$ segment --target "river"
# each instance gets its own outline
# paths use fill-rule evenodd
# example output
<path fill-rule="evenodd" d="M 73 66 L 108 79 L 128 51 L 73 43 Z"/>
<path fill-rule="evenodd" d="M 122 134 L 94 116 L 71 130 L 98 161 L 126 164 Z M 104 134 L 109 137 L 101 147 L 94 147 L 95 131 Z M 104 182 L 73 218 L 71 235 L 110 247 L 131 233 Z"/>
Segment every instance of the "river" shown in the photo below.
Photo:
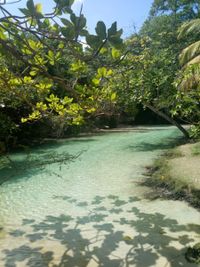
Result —
<path fill-rule="evenodd" d="M 184 256 L 186 247 L 193 245 L 200 240 L 200 213 L 185 202 L 159 199 L 152 200 L 147 197 L 152 191 L 140 184 L 144 178 L 145 166 L 152 164 L 153 160 L 160 155 L 167 149 L 173 146 L 180 134 L 174 127 L 149 127 L 117 132 L 112 132 L 48 142 L 25 153 L 17 152 L 10 155 L 11 161 L 6 159 L 1 164 L 0 175 L 2 183 L 0 187 L 0 266 L 11 267 L 48 267 L 148 267 L 152 266 L 165 267 L 191 267 L 196 265 L 187 263 Z"/>

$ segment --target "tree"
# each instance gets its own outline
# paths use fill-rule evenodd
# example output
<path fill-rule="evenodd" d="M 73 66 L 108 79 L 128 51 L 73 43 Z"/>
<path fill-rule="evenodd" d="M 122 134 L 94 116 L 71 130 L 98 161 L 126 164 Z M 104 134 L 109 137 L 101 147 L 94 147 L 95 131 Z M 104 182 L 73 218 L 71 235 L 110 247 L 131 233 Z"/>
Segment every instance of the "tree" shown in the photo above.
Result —
<path fill-rule="evenodd" d="M 172 119 L 171 123 L 176 125 L 178 121 L 174 118 L 182 119 L 185 121 L 190 123 L 196 121 L 198 101 L 194 100 L 194 93 L 190 105 L 186 99 L 182 100 L 181 104 L 180 106 L 179 90 L 177 87 L 177 72 L 181 78 L 179 80 L 179 86 L 185 82 L 191 82 L 191 76 L 188 72 L 196 74 L 192 77 L 195 83 L 199 76 L 199 71 L 196 65 L 189 68 L 184 78 L 180 72 L 179 54 L 183 51 L 180 57 L 192 56 L 196 54 L 198 50 L 198 43 L 195 42 L 195 36 L 182 36 L 182 38 L 178 40 L 178 35 L 177 30 L 184 21 L 199 16 L 199 1 L 171 0 L 154 0 L 149 17 L 143 26 L 139 33 L 139 38 L 147 38 L 151 41 L 148 44 L 148 57 L 144 56 L 140 62 L 141 66 L 144 63 L 145 67 L 141 68 L 142 73 L 138 79 L 143 80 L 143 89 L 140 84 L 139 96 L 141 97 L 142 92 L 148 92 L 148 100 L 145 105 L 155 112 L 169 121 Z M 183 131 L 184 134 L 187 138 L 189 135 L 187 131 L 181 127 L 180 122 L 178 125 L 179 129 Z M 188 48 L 192 48 L 192 51 L 189 49 L 182 50 L 193 42 L 195 43 Z M 156 87 L 159 92 L 159 95 L 154 94 Z M 196 111 L 192 117 L 190 112 L 195 110 L 196 106 Z M 177 109 L 181 109 L 186 112 L 177 112 Z M 187 120 L 188 114 L 190 114 L 191 120 Z M 146 59 L 149 63 L 146 69 Z M 144 105 L 145 103 L 145 99 L 141 98 Z M 160 81 L 156 84 L 155 84 L 156 80 Z M 146 50 L 144 48 L 141 54 Z M 186 78 L 190 76 L 190 80 Z"/>
<path fill-rule="evenodd" d="M 186 20 L 190 20 L 198 17 L 200 12 L 200 1 L 198 0 L 154 0 L 150 11 L 150 15 L 151 17 L 163 15 L 163 14 L 172 15 L 176 21 L 177 20 L 183 21 Z"/>
<path fill-rule="evenodd" d="M 200 136 L 200 122 L 199 124 L 200 116 L 200 43 L 199 39 L 200 27 L 200 20 L 196 19 L 185 23 L 180 27 L 179 32 L 179 39 L 192 34 L 195 41 L 191 44 L 185 48 L 184 48 L 179 57 L 182 67 L 175 82 L 176 88 L 177 86 L 176 103 L 173 112 L 184 118 L 189 123 L 193 125 L 191 135 L 196 138 Z M 196 39 L 194 38 L 196 35 Z"/>
<path fill-rule="evenodd" d="M 180 58 L 180 61 L 181 65 L 185 65 L 185 64 L 189 65 L 197 63 L 200 63 L 200 42 L 199 38 L 197 38 L 198 40 L 191 44 L 182 51 L 179 58 Z M 179 38 L 181 38 L 184 36 L 190 35 L 192 34 L 198 36 L 200 33 L 200 19 L 196 19 L 185 23 L 180 27 L 179 34 Z"/>
<path fill-rule="evenodd" d="M 152 41 L 148 38 L 142 38 L 135 36 L 128 40 L 126 44 L 128 52 L 126 58 L 121 63 L 121 64 L 115 72 L 111 82 L 113 87 L 117 93 L 117 97 L 121 100 L 124 95 L 124 102 L 128 105 L 132 104 L 134 107 L 135 103 L 142 104 L 144 108 L 148 108 L 158 115 L 177 127 L 181 130 L 184 135 L 188 138 L 189 134 L 176 120 L 171 117 L 170 112 L 172 105 L 173 96 L 176 92 L 176 88 L 172 84 L 174 75 L 171 73 L 174 60 L 174 55 L 169 48 L 158 52 L 152 50 Z"/>
<path fill-rule="evenodd" d="M 118 48 L 122 45 L 122 41 L 121 37 L 122 31 L 117 29 L 117 22 L 113 23 L 108 30 L 104 22 L 99 21 L 96 26 L 96 35 L 89 34 L 86 28 L 86 19 L 82 13 L 82 7 L 78 16 L 71 9 L 74 0 L 54 0 L 55 6 L 51 14 L 45 14 L 42 10 L 41 4 L 34 4 L 33 0 L 28 0 L 26 8 L 20 8 L 22 15 L 14 15 L 9 12 L 4 5 L 0 5 L 0 11 L 3 15 L 0 20 L 0 113 L 10 117 L 19 130 L 22 124 L 33 122 L 39 120 L 50 120 L 54 128 L 60 128 L 59 134 L 63 132 L 63 128 L 70 125 L 79 125 L 83 123 L 85 119 L 93 113 L 98 112 L 104 103 L 112 98 L 112 93 L 109 89 L 104 87 L 104 80 L 108 78 L 112 75 L 112 66 L 104 66 L 105 61 L 103 57 L 108 57 L 112 60 L 111 54 L 114 47 Z"/>

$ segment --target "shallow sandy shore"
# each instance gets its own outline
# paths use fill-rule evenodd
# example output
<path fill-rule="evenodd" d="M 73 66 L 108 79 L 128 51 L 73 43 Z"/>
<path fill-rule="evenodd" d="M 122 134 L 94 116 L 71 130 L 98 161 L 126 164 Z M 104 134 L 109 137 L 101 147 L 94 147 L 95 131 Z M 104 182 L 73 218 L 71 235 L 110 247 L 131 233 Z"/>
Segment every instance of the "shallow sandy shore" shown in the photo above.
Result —
<path fill-rule="evenodd" d="M 170 159 L 169 162 L 171 176 L 175 179 L 177 179 L 186 183 L 190 186 L 195 189 L 200 190 L 200 155 L 193 155 L 192 150 L 193 152 L 193 150 L 197 144 L 186 144 L 181 146 L 180 145 L 177 149 L 177 150 L 180 154 L 181 155 L 176 158 Z"/>

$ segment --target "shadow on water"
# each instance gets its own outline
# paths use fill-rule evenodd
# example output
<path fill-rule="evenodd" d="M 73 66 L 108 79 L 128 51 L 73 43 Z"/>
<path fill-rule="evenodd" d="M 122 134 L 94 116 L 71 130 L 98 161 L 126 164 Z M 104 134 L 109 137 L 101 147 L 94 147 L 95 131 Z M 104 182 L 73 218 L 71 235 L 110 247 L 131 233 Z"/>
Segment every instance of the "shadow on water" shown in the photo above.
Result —
<path fill-rule="evenodd" d="M 131 145 L 125 148 L 128 150 L 129 150 L 133 152 L 145 152 L 159 150 L 165 150 L 173 148 L 178 145 L 183 144 L 185 141 L 185 139 L 181 137 L 179 138 L 165 138 L 165 140 L 160 140 L 154 143 L 148 142 L 141 142 L 135 145 Z"/>
<path fill-rule="evenodd" d="M 34 147 L 25 147 L 22 149 L 17 149 L 14 154 L 7 155 L 0 157 L 0 185 L 9 180 L 15 182 L 21 179 L 27 179 L 32 177 L 32 175 L 36 175 L 44 170 L 47 172 L 45 169 L 47 166 L 56 163 L 61 165 L 65 165 L 75 160 L 82 154 L 87 150 L 83 149 L 75 154 L 71 154 L 67 152 L 63 152 L 59 153 L 56 151 L 59 147 L 68 146 L 75 144 L 90 143 L 98 140 L 94 138 L 90 138 L 94 135 L 88 135 L 84 137 L 80 135 L 80 137 L 64 139 L 52 140 L 53 139 L 46 140 L 45 139 L 43 143 L 35 145 Z M 105 133 L 100 134 L 95 135 L 104 135 Z M 53 174 L 57 175 L 56 173 Z"/>
<path fill-rule="evenodd" d="M 114 195 L 105 197 L 97 196 L 91 201 L 79 202 L 77 199 L 66 196 L 54 196 L 54 200 L 65 201 L 67 204 L 72 203 L 81 207 L 85 212 L 83 216 L 78 215 L 73 217 L 67 214 L 67 209 L 59 216 L 46 216 L 44 220 L 39 222 L 29 219 L 24 219 L 20 227 L 9 233 L 12 238 L 14 243 L 18 243 L 18 238 L 24 242 L 19 247 L 4 249 L 2 252 L 4 256 L 2 260 L 5 267 L 13 267 L 20 266 L 21 263 L 26 262 L 25 266 L 34 267 L 45 267 L 49 266 L 58 267 L 85 267 L 89 266 L 110 267 L 128 267 L 132 266 L 141 267 L 158 266 L 156 262 L 162 256 L 166 261 L 159 267 L 182 267 L 197 266 L 192 264 L 187 263 L 184 257 L 185 247 L 191 242 L 195 242 L 190 233 L 200 235 L 200 226 L 195 224 L 180 225 L 176 220 L 168 218 L 164 215 L 160 213 L 147 213 L 143 212 L 137 207 L 137 203 L 141 199 L 132 197 L 126 201 Z M 55 256 L 57 243 L 63 248 L 62 254 L 59 258 Z M 50 241 L 55 244 L 49 249 L 40 243 L 43 239 L 47 245 Z M 133 230 L 134 234 L 127 236 L 126 227 Z M 124 254 L 119 252 L 121 247 L 125 247 Z M 110 218 L 110 214 L 114 214 L 114 217 Z M 179 246 L 174 246 L 175 242 Z M 27 226 L 29 230 L 25 230 Z"/>
<path fill-rule="evenodd" d="M 94 137 L 99 137 L 111 134 L 116 134 L 129 132 L 136 133 L 146 133 L 154 131 L 166 131 L 166 127 L 166 126 L 157 125 L 159 126 L 152 126 L 149 128 L 145 126 L 126 128 L 128 127 L 122 128 L 116 128 L 107 130 L 103 129 L 100 130 L 96 132 L 87 133 L 78 135 L 73 137 L 69 137 L 58 139 L 46 139 L 34 142 L 33 143 L 32 145 L 30 142 L 30 147 L 28 146 L 22 146 L 18 148 L 16 148 L 14 152 L 18 153 L 25 152 L 29 153 L 30 150 L 34 152 L 34 154 L 39 154 L 46 153 L 46 149 L 51 149 L 53 150 L 59 148 L 59 147 L 64 145 L 65 146 L 72 145 L 76 143 L 89 143 L 98 141 L 98 139 Z M 170 128 L 170 126 L 167 126 L 167 128 L 171 129 Z"/>
<path fill-rule="evenodd" d="M 114 195 L 110 195 L 106 197 L 97 196 L 90 201 L 79 201 L 78 199 L 67 196 L 54 196 L 54 201 L 63 201 L 66 205 L 66 209 L 58 216 L 46 216 L 42 221 L 36 221 L 31 218 L 27 218 L 22 221 L 21 225 L 8 233 L 9 245 L 4 247 L 0 252 L 1 256 L 0 262 L 6 267 L 16 267 L 21 265 L 31 267 L 97 267 L 129 267 L 133 266 L 138 267 L 158 266 L 157 262 L 161 257 L 165 259 L 165 263 L 161 267 L 189 267 L 196 266 L 186 262 L 184 255 L 186 248 L 190 242 L 195 242 L 193 235 L 200 235 L 200 226 L 196 224 L 180 225 L 178 221 L 167 217 L 163 214 L 159 213 L 147 213 L 142 211 L 138 206 L 139 198 L 131 197 L 127 200 L 122 199 Z M 35 160 L 19 159 L 13 168 L 13 180 L 30 177 L 41 171 L 47 164 L 58 163 L 62 158 L 61 165 L 66 161 L 66 164 L 76 156 L 65 153 L 49 156 L 51 152 L 45 152 L 43 146 L 35 150 Z M 162 142 L 149 144 L 144 142 L 138 145 L 127 147 L 132 151 L 150 151 L 160 149 L 165 149 L 174 146 L 173 142 L 166 141 L 166 143 Z M 54 149 L 59 146 L 75 140 L 64 142 L 48 143 L 46 147 Z M 69 206 L 84 210 L 80 214 L 72 215 Z M 86 142 L 95 141 L 95 139 L 83 139 L 77 139 L 77 142 Z M 10 164 L 1 171 L 10 173 Z M 21 173 L 15 173 L 16 166 L 19 171 Z M 40 167 L 36 168 L 37 163 L 41 163 Z M 5 230 L 0 228 L 0 233 Z"/>
<path fill-rule="evenodd" d="M 50 151 L 46 150 L 45 152 L 43 151 L 35 153 L 27 153 L 14 158 L 14 159 L 8 156 L 2 157 L 0 163 L 0 185 L 9 180 L 9 183 L 14 182 L 14 183 L 22 179 L 28 179 L 33 177 L 33 175 L 41 174 L 44 170 L 47 174 L 48 170 L 47 167 L 53 164 L 57 164 L 60 169 L 64 166 L 76 160 L 81 154 L 85 152 L 85 150 L 80 151 L 80 152 L 73 155 L 66 152 L 58 153 L 55 151 Z M 49 174 L 53 174 L 59 177 L 59 174 L 55 172 L 49 171 Z"/>
<path fill-rule="evenodd" d="M 79 137 L 60 140 L 47 140 L 42 144 L 33 148 L 27 148 L 14 154 L 10 156 L 5 156 L 0 158 L 0 185 L 5 182 L 9 180 L 15 182 L 21 179 L 29 179 L 32 175 L 36 175 L 45 169 L 49 165 L 56 163 L 61 165 L 65 165 L 72 161 L 76 160 L 81 154 L 85 152 L 87 148 L 81 151 L 76 154 L 72 155 L 66 152 L 58 153 L 56 150 L 60 147 L 66 146 L 66 151 L 68 146 L 81 143 L 80 144 L 93 142 L 97 142 L 99 140 L 94 136 L 101 136 L 109 134 L 107 133 L 113 134 L 113 132 L 106 132 L 104 133 L 94 133 L 90 135 L 82 136 Z M 172 148 L 177 142 L 177 138 L 175 139 L 170 138 L 164 142 L 155 143 L 145 142 L 140 142 L 137 144 L 131 145 L 125 148 L 133 152 L 144 151 L 149 151 Z M 133 132 L 142 131 L 142 129 L 134 129 Z M 144 129 L 143 128 L 144 132 L 149 132 L 149 129 Z"/>

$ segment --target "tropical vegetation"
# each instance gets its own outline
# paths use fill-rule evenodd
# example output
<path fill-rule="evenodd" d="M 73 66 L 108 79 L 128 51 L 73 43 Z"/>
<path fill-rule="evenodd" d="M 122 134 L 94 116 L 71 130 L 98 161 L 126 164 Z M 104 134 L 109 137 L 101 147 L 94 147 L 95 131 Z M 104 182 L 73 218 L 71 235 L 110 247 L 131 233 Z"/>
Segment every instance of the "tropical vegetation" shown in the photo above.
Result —
<path fill-rule="evenodd" d="M 148 17 L 139 32 L 135 32 L 128 38 L 122 39 L 122 30 L 117 29 L 116 21 L 108 29 L 103 21 L 96 22 L 95 34 L 90 34 L 87 29 L 87 21 L 81 10 L 78 16 L 72 10 L 73 0 L 54 0 L 55 6 L 51 13 L 46 14 L 43 10 L 41 4 L 35 4 L 33 0 L 28 0 L 26 7 L 20 9 L 21 15 L 11 14 L 3 3 L 0 7 L 1 16 L 0 22 L 0 148 L 2 152 L 17 144 L 29 142 L 37 137 L 61 137 L 87 128 L 96 127 L 103 117 L 103 123 L 112 124 L 112 118 L 116 121 L 115 126 L 119 118 L 130 117 L 135 118 L 139 114 L 144 114 L 147 108 L 165 121 L 178 127 L 187 138 L 198 138 L 200 134 L 200 85 L 199 81 L 200 73 L 200 43 L 199 39 L 200 29 L 200 2 L 196 0 L 154 0 Z M 192 126 L 190 132 L 182 126 L 183 122 Z"/>

